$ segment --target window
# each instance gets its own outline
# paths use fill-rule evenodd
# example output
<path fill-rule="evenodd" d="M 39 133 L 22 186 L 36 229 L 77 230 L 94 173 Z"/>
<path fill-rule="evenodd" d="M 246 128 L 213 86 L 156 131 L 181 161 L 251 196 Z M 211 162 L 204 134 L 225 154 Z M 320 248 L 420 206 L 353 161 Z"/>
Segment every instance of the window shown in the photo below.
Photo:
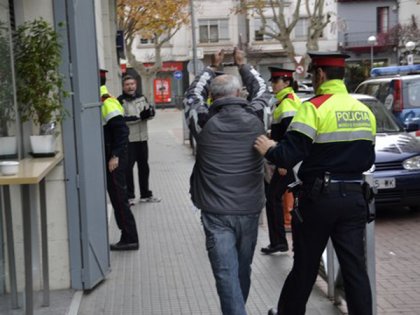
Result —
<path fill-rule="evenodd" d="M 229 34 L 228 19 L 222 19 L 218 20 L 199 20 L 199 43 L 213 43 L 222 41 L 229 40 Z"/>
<path fill-rule="evenodd" d="M 378 34 L 383 33 L 387 33 L 389 29 L 389 7 L 378 7 L 377 10 L 377 32 Z"/>
<path fill-rule="evenodd" d="M 415 107 L 419 108 L 420 106 L 420 79 L 416 79 L 414 78 L 411 80 L 407 80 L 406 87 L 408 99 L 407 100 L 407 107 Z"/>
<path fill-rule="evenodd" d="M 154 39 L 153 38 L 151 39 L 144 38 L 140 38 L 140 44 L 146 45 L 148 44 L 152 44 L 154 43 Z"/>
<path fill-rule="evenodd" d="M 308 32 L 308 25 L 309 21 L 308 18 L 300 18 L 296 24 L 294 30 L 296 40 L 297 39 L 306 39 Z"/>
<path fill-rule="evenodd" d="M 254 18 L 254 40 L 257 41 L 264 41 L 273 40 L 273 38 L 267 35 L 264 35 L 260 30 L 262 23 L 261 19 L 256 18 L 255 20 Z M 275 33 L 273 32 L 279 33 L 279 30 L 277 25 L 272 19 L 268 19 L 270 20 L 267 20 L 267 31 L 270 32 Z"/>

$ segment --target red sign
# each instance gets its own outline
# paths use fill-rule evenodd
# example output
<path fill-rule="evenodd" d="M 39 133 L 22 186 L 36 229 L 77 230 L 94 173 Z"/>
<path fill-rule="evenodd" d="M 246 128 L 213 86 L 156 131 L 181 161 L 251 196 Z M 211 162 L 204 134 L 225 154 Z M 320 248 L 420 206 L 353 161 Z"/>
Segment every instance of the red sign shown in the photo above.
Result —
<path fill-rule="evenodd" d="M 170 79 L 155 79 L 154 82 L 154 93 L 155 103 L 167 103 L 171 102 L 171 83 Z"/>
<path fill-rule="evenodd" d="M 183 63 L 181 62 L 163 62 L 161 72 L 169 72 L 182 71 L 183 69 Z M 145 63 L 144 66 L 147 67 L 151 67 L 154 63 Z"/>
<path fill-rule="evenodd" d="M 127 70 L 127 64 L 120 64 L 120 66 L 122 74 L 125 74 Z"/>
<path fill-rule="evenodd" d="M 295 72 L 299 74 L 302 74 L 304 71 L 304 69 L 302 65 L 300 65 L 296 67 Z"/>

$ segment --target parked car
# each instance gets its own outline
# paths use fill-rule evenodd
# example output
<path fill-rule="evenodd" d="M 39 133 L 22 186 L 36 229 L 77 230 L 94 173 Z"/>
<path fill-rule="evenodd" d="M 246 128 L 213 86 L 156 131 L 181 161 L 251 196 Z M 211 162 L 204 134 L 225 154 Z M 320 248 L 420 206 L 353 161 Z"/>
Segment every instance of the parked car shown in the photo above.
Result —
<path fill-rule="evenodd" d="M 388 110 L 408 129 L 416 128 L 414 125 L 420 126 L 420 65 L 413 65 L 411 66 L 398 66 L 375 68 L 371 70 L 371 78 L 363 82 L 356 88 L 355 93 L 366 94 L 373 96 L 383 103 Z M 415 135 L 420 137 L 420 131 L 416 131 Z"/>
<path fill-rule="evenodd" d="M 384 104 L 374 97 L 368 95 L 352 94 L 351 95 L 362 102 L 370 108 L 376 117 L 377 129 L 376 143 L 375 147 L 376 155 L 376 159 L 374 165 L 371 170 L 374 176 L 374 184 L 378 190 L 376 201 L 376 206 L 408 206 L 413 209 L 420 209 L 420 141 L 415 137 L 407 132 L 390 112 L 386 110 Z"/>

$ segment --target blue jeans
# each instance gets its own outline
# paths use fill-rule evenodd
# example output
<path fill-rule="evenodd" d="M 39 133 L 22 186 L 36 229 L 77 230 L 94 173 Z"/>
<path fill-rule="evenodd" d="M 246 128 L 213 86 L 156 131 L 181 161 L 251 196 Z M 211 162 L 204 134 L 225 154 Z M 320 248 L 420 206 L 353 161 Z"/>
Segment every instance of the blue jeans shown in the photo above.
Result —
<path fill-rule="evenodd" d="M 220 215 L 203 212 L 201 217 L 206 237 L 206 246 L 216 283 L 217 290 L 220 300 L 222 311 L 224 315 L 246 315 L 245 304 L 248 297 L 250 287 L 251 265 L 256 244 L 258 231 L 259 214 L 245 215 Z"/>

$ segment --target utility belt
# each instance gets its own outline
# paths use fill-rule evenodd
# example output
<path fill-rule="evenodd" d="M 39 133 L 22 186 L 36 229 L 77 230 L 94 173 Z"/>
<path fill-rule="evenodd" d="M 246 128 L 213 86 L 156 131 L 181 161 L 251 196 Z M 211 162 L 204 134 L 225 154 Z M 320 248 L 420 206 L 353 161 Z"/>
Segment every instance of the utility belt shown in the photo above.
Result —
<path fill-rule="evenodd" d="M 371 204 L 374 198 L 375 193 L 373 188 L 368 183 L 364 181 L 362 175 L 355 176 L 351 179 L 339 179 L 339 177 L 332 175 L 326 171 L 323 176 L 315 179 L 312 184 L 307 185 L 299 181 L 297 181 L 288 185 L 288 190 L 293 193 L 295 199 L 295 203 L 293 211 L 302 223 L 303 219 L 298 209 L 298 200 L 300 196 L 312 200 L 317 200 L 321 195 L 338 192 L 344 197 L 346 196 L 348 192 L 361 192 L 367 204 L 368 211 L 367 216 L 367 221 L 370 222 L 375 219 L 375 213 L 374 206 Z"/>
<path fill-rule="evenodd" d="M 331 192 L 340 192 L 344 195 L 348 192 L 362 192 L 362 187 L 364 182 L 362 175 L 357 174 L 355 175 L 338 175 L 325 172 L 322 177 L 318 177 L 310 184 L 302 184 L 302 194 L 306 197 L 310 199 L 314 199 L 318 198 L 322 194 L 327 194 Z"/>

